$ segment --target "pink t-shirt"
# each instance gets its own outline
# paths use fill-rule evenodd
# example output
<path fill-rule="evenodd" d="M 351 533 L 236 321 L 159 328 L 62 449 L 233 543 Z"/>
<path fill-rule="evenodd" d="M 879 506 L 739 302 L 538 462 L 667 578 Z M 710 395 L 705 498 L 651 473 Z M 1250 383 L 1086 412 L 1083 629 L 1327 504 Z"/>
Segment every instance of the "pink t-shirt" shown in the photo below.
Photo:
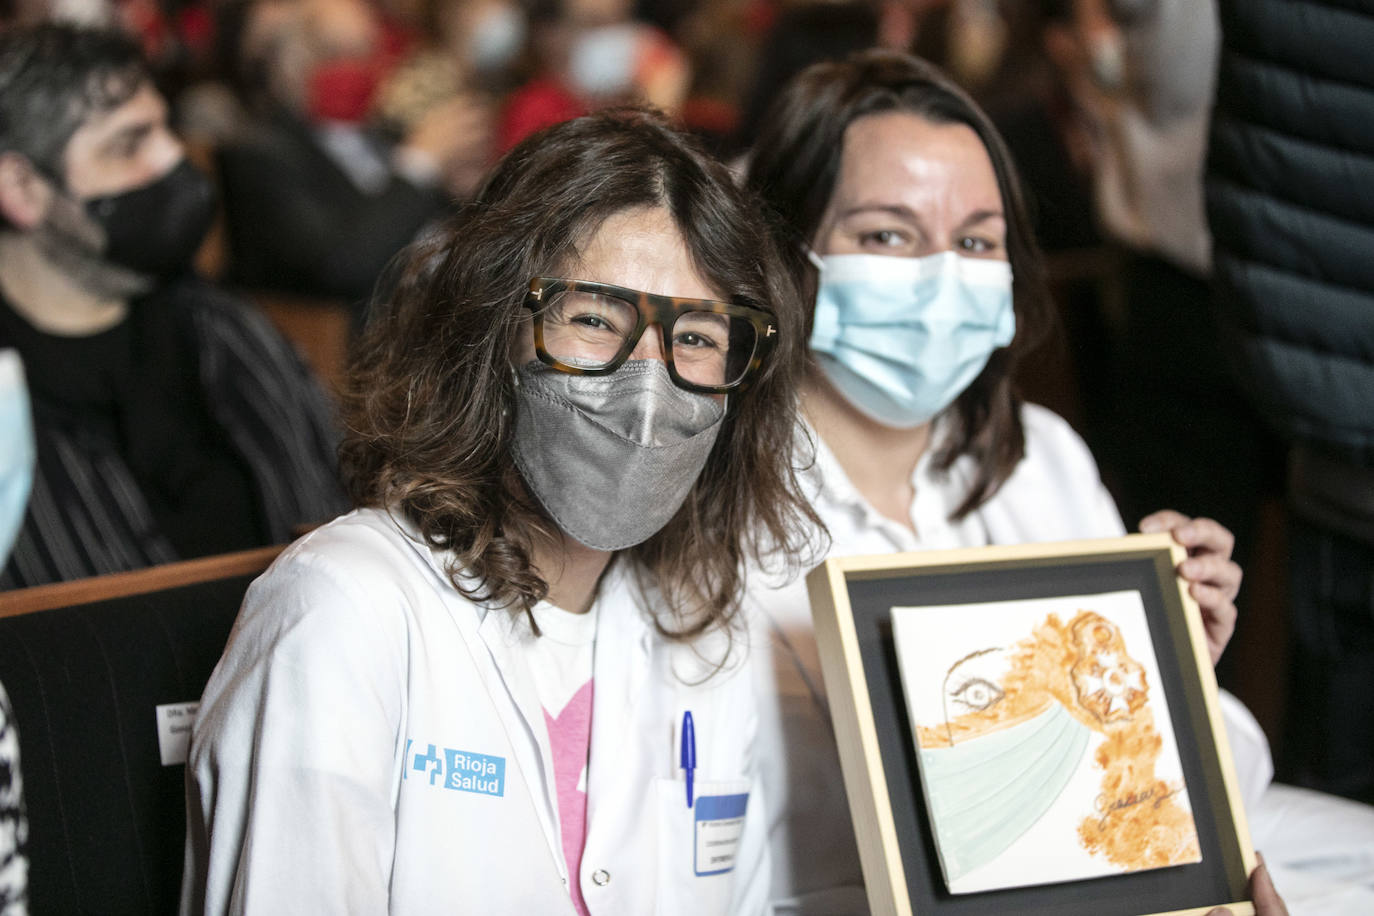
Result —
<path fill-rule="evenodd" d="M 567 704 L 557 718 L 544 711 L 553 756 L 562 842 L 570 877 L 569 886 L 578 912 L 584 916 L 588 914 L 578 879 L 586 832 L 586 813 L 587 803 L 585 773 L 590 739 L 593 681 L 589 679 Z"/>
<path fill-rule="evenodd" d="M 586 835 L 586 775 L 590 741 L 594 686 L 592 678 L 593 650 L 596 628 L 596 607 L 585 614 L 571 614 L 545 602 L 534 607 L 534 616 L 542 633 L 531 649 L 531 669 L 544 715 L 553 762 L 561 840 L 568 870 L 570 894 L 579 915 L 589 916 L 580 885 L 580 866 Z"/>

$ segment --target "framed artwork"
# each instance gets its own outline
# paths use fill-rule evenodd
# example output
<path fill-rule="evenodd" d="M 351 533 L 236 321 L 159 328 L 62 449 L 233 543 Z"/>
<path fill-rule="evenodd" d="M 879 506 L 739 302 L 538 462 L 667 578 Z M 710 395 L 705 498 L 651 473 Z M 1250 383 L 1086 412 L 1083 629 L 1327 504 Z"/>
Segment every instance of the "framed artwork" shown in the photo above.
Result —
<path fill-rule="evenodd" d="M 871 908 L 874 914 L 1082 913 L 1098 916 L 1205 912 L 1220 904 L 1239 914 L 1254 912 L 1246 897 L 1247 876 L 1256 864 L 1238 793 L 1200 613 L 1174 572 L 1187 553 L 1163 533 L 1104 540 L 829 559 L 808 578 L 818 644 Z"/>

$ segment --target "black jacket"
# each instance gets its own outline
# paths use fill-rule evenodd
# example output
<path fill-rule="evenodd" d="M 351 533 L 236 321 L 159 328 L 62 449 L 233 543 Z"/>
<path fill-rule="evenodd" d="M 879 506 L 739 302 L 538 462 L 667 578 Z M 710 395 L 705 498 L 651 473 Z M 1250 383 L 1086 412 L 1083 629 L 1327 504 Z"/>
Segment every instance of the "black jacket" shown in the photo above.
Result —
<path fill-rule="evenodd" d="M 1223 43 L 1207 170 L 1207 209 L 1215 244 L 1215 269 L 1220 307 L 1241 381 L 1267 418 L 1292 441 L 1357 470 L 1374 469 L 1374 0 L 1220 0 Z"/>
<path fill-rule="evenodd" d="M 243 287 L 343 299 L 356 303 L 368 299 L 386 263 L 430 222 L 443 217 L 448 201 L 437 189 L 419 187 L 393 173 L 374 194 L 360 190 L 320 145 L 306 124 L 281 111 L 245 139 L 220 150 L 219 162 L 231 254 L 231 281 Z"/>
<path fill-rule="evenodd" d="M 188 278 L 168 285 L 132 308 L 158 309 L 154 314 L 165 317 L 168 336 L 183 349 L 177 355 L 192 372 L 203 410 L 245 466 L 263 526 L 261 543 L 286 543 L 297 527 L 326 521 L 350 508 L 337 475 L 336 447 L 339 437 L 332 405 L 287 341 L 252 307 L 200 281 Z M 0 347 L 15 346 L 26 360 L 38 456 L 31 499 L 8 566 L 0 565 L 0 591 L 133 569 L 184 559 L 158 524 L 150 496 L 140 484 L 129 455 L 134 448 L 166 446 L 127 442 L 116 419 L 131 412 L 130 403 L 114 391 L 104 412 L 73 410 L 71 404 L 48 395 L 41 363 L 30 363 L 22 341 L 6 330 L 14 321 L 0 322 Z M 141 360 L 140 373 L 155 373 L 160 369 Z M 162 329 L 154 325 L 145 337 Z"/>

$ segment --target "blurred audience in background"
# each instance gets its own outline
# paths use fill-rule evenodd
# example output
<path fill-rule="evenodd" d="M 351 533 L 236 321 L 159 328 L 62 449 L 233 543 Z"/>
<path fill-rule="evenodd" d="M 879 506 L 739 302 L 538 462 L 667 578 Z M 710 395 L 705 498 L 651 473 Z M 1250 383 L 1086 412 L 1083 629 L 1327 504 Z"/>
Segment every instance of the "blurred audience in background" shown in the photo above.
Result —
<path fill-rule="evenodd" d="M 1072 107 L 1065 120 L 1066 146 L 1077 149 L 1091 192 L 1097 224 L 1118 249 L 1125 308 L 1115 335 L 1106 339 L 1102 422 L 1092 433 L 1097 452 L 1114 471 L 1117 498 L 1127 518 L 1144 512 L 1161 500 L 1219 520 L 1237 535 L 1236 560 L 1246 567 L 1253 553 L 1261 501 L 1280 492 L 1281 462 L 1276 444 L 1225 368 L 1210 291 L 1211 243 L 1202 203 L 1202 175 L 1219 42 L 1217 15 L 1213 0 L 1056 0 L 1045 4 L 1044 47 Z M 1141 440 L 1141 429 L 1160 433 Z"/>
<path fill-rule="evenodd" d="M 119 34 L 46 25 L 0 34 L 0 347 L 17 349 L 26 365 L 38 451 L 33 494 L 10 561 L 0 574 L 0 589 L 78 578 L 288 540 L 297 525 L 327 520 L 346 506 L 335 472 L 332 407 L 289 345 L 251 307 L 189 275 L 190 262 L 214 215 L 213 187 L 189 161 L 168 126 L 166 103 L 150 81 L 138 48 Z"/>
<path fill-rule="evenodd" d="M 785 85 L 795 76 L 813 64 L 843 59 L 853 53 L 877 46 L 879 35 L 879 6 L 851 3 L 805 3 L 791 6 L 781 11 L 763 43 L 750 88 L 742 103 L 741 115 L 729 152 L 736 156 L 754 146 L 763 117 Z"/>
<path fill-rule="evenodd" d="M 260 75 L 261 94 L 249 100 L 250 126 L 219 152 L 228 233 L 230 280 L 242 286 L 364 302 L 388 260 L 442 214 L 448 202 L 470 192 L 487 162 L 490 140 L 488 103 L 467 86 L 466 62 L 450 55 L 451 70 L 425 65 L 432 45 L 419 45 L 387 25 L 378 11 L 363 0 L 258 0 L 246 11 L 240 64 Z"/>
<path fill-rule="evenodd" d="M 610 104 L 644 101 L 672 115 L 680 115 L 690 86 L 691 68 L 677 44 L 659 28 L 634 18 L 633 0 L 537 0 L 532 9 L 531 48 L 535 57 L 532 77 L 512 93 L 503 108 L 499 132 L 499 151 L 505 152 L 534 131 Z"/>

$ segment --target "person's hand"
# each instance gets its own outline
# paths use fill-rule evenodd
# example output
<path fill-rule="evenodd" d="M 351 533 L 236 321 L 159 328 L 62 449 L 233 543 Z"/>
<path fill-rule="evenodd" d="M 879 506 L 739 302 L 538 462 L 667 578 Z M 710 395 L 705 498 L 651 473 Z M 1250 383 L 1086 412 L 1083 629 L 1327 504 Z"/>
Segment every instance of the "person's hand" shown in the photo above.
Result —
<path fill-rule="evenodd" d="M 1249 885 L 1249 895 L 1255 906 L 1256 916 L 1289 916 L 1286 905 L 1278 893 L 1269 875 L 1262 856 L 1257 853 L 1260 862 L 1251 874 Z M 1207 913 L 1206 916 L 1232 916 L 1232 911 L 1226 907 L 1217 907 Z"/>
<path fill-rule="evenodd" d="M 1189 558 L 1177 567 L 1178 575 L 1187 582 L 1189 593 L 1198 603 L 1202 615 L 1212 664 L 1217 664 L 1234 631 L 1237 613 L 1234 602 L 1242 581 L 1242 569 L 1230 559 L 1235 542 L 1232 533 L 1218 522 L 1204 518 L 1192 519 L 1172 510 L 1160 510 L 1140 521 L 1139 530 L 1144 533 L 1169 532 L 1176 542 L 1188 549 Z"/>
<path fill-rule="evenodd" d="M 439 178 L 452 193 L 463 197 L 473 189 L 489 163 L 493 133 L 493 120 L 491 106 L 477 94 L 463 94 L 431 108 L 412 128 L 402 143 L 403 148 L 421 154 L 432 162 Z"/>

